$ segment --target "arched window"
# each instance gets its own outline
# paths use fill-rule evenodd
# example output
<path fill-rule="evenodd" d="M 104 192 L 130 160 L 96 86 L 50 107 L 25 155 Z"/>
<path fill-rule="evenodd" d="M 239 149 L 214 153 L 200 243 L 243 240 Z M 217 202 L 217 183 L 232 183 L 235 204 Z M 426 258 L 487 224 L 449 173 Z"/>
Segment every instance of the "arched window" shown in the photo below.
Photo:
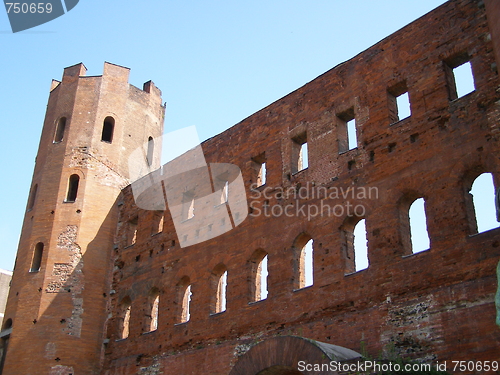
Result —
<path fill-rule="evenodd" d="M 154 141 L 152 137 L 151 136 L 148 138 L 147 155 L 147 162 L 148 166 L 151 166 L 153 164 L 154 150 Z"/>
<path fill-rule="evenodd" d="M 303 233 L 296 238 L 293 244 L 295 264 L 294 289 L 300 289 L 313 285 L 314 272 L 313 261 L 313 239 L 308 235 Z"/>
<path fill-rule="evenodd" d="M 34 206 L 36 198 L 38 186 L 36 183 L 32 188 L 29 199 L 28 204 L 28 210 L 32 210 Z"/>
<path fill-rule="evenodd" d="M 484 232 L 499 226 L 496 215 L 495 204 L 495 189 L 493 181 L 493 177 L 491 173 L 483 173 L 474 180 L 470 192 L 472 196 L 474 211 L 477 227 L 477 233 Z"/>
<path fill-rule="evenodd" d="M 251 295 L 251 302 L 254 302 L 266 299 L 268 294 L 268 286 L 267 282 L 268 270 L 268 254 L 260 249 L 256 250 L 250 259 L 251 273 L 250 287 Z"/>
<path fill-rule="evenodd" d="M 409 219 L 411 242 L 411 253 L 417 253 L 426 250 L 430 249 L 430 241 L 427 229 L 427 222 L 425 208 L 425 203 L 424 198 L 417 198 L 411 205 L 409 209 Z"/>
<path fill-rule="evenodd" d="M 211 303 L 210 310 L 212 314 L 220 313 L 226 311 L 226 302 L 227 294 L 226 296 L 227 284 L 227 275 L 228 275 L 226 267 L 222 264 L 215 267 L 211 277 L 212 281 L 212 290 L 214 291 Z"/>
<path fill-rule="evenodd" d="M 41 241 L 35 245 L 30 272 L 37 272 L 40 270 L 43 253 L 44 245 Z"/>
<path fill-rule="evenodd" d="M 180 306 L 179 313 L 177 321 L 179 323 L 184 323 L 190 321 L 190 306 L 192 293 L 191 290 L 191 285 L 189 277 L 184 276 L 177 285 L 177 289 L 178 299 L 180 302 Z"/>
<path fill-rule="evenodd" d="M 80 177 L 76 174 L 74 174 L 70 176 L 68 183 L 67 196 L 65 202 L 75 202 L 78 193 L 79 181 Z"/>
<path fill-rule="evenodd" d="M 113 118 L 111 117 L 106 117 L 104 121 L 103 126 L 102 132 L 101 141 L 105 142 L 112 143 L 114 130 L 115 122 Z"/>
<path fill-rule="evenodd" d="M 120 340 L 121 339 L 126 339 L 129 335 L 129 328 L 131 312 L 131 301 L 129 297 L 125 297 L 122 301 L 120 305 L 121 314 L 119 318 L 119 327 L 118 332 Z"/>
<path fill-rule="evenodd" d="M 145 324 L 144 331 L 149 332 L 157 330 L 158 326 L 159 300 L 159 291 L 157 288 L 153 288 L 150 292 L 148 298 L 148 304 L 147 313 L 145 319 Z"/>
<path fill-rule="evenodd" d="M 53 143 L 58 143 L 62 141 L 63 140 L 66 126 L 66 117 L 61 117 L 58 122 L 56 126 Z"/>
<path fill-rule="evenodd" d="M 368 268 L 369 264 L 368 256 L 367 243 L 366 227 L 365 223 L 365 219 L 361 219 L 356 225 L 353 232 L 354 236 L 353 243 L 354 248 L 355 270 L 356 272 Z"/>

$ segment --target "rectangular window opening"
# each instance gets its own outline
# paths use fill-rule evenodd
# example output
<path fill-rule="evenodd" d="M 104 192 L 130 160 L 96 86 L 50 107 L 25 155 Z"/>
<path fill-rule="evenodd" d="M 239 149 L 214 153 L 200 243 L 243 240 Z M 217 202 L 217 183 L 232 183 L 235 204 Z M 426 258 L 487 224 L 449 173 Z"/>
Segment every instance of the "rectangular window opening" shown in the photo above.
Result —
<path fill-rule="evenodd" d="M 346 111 L 336 116 L 338 117 L 337 126 L 338 148 L 339 154 L 343 153 L 358 147 L 357 142 L 357 129 L 355 117 L 354 108 L 351 108 Z"/>
<path fill-rule="evenodd" d="M 306 133 L 292 139 L 292 164 L 291 169 L 292 173 L 296 173 L 308 168 L 309 166 L 308 146 L 307 141 L 307 137 Z"/>
<path fill-rule="evenodd" d="M 255 179 L 255 187 L 259 187 L 265 185 L 266 183 L 266 159 L 265 152 L 252 159 L 252 166 L 254 171 Z"/>
<path fill-rule="evenodd" d="M 444 65 L 449 92 L 449 100 L 454 100 L 462 97 L 474 91 L 475 91 L 475 86 L 473 73 L 470 58 L 467 53 L 462 53 L 451 58 L 445 61 Z"/>

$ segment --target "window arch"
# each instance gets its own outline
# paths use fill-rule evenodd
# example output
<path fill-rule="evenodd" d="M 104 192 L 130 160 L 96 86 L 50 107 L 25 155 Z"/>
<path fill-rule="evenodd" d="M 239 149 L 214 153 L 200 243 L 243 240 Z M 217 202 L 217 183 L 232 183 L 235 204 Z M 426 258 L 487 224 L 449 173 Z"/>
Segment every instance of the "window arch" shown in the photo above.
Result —
<path fill-rule="evenodd" d="M 191 289 L 191 283 L 189 277 L 185 276 L 180 280 L 177 286 L 178 301 L 180 301 L 179 308 L 179 312 L 177 320 L 177 323 L 184 323 L 190 321 L 190 307 L 192 294 Z"/>
<path fill-rule="evenodd" d="M 346 219 L 340 230 L 341 238 L 341 251 L 344 262 L 344 271 L 345 275 L 351 274 L 368 268 L 369 266 L 367 237 L 366 226 L 366 221 L 365 217 L 351 216 L 346 218 Z"/>
<path fill-rule="evenodd" d="M 36 184 L 32 187 L 28 203 L 28 210 L 32 210 L 34 206 L 36 199 L 38 187 L 38 184 Z"/>
<path fill-rule="evenodd" d="M 430 249 L 430 241 L 427 228 L 427 221 L 425 209 L 425 202 L 424 198 L 419 198 L 414 200 L 409 209 L 409 223 L 410 227 L 411 249 L 411 253 L 416 253 Z"/>
<path fill-rule="evenodd" d="M 475 233 L 481 233 L 497 227 L 499 226 L 497 215 L 495 207 L 499 203 L 496 203 L 495 190 L 493 176 L 491 173 L 483 173 L 474 179 L 470 191 L 472 199 L 475 221 Z"/>
<path fill-rule="evenodd" d="M 211 278 L 211 288 L 213 292 L 210 307 L 210 313 L 215 314 L 220 313 L 226 311 L 227 289 L 227 278 L 228 274 L 227 269 L 225 265 L 221 263 L 215 267 L 212 273 Z"/>
<path fill-rule="evenodd" d="M 42 242 L 38 242 L 35 246 L 31 265 L 30 270 L 30 272 L 37 272 L 40 270 L 42 259 L 44 247 L 44 245 Z"/>
<path fill-rule="evenodd" d="M 79 175 L 75 174 L 74 174 L 69 177 L 68 183 L 67 194 L 65 202 L 71 203 L 75 201 L 77 197 L 79 185 L 79 181 L 80 179 Z"/>
<path fill-rule="evenodd" d="M 120 311 L 119 324 L 118 333 L 119 339 L 124 339 L 128 338 L 130 331 L 129 329 L 131 312 L 131 301 L 129 297 L 125 297 L 122 301 L 120 305 Z"/>
<path fill-rule="evenodd" d="M 368 253 L 367 240 L 366 223 L 365 219 L 361 219 L 355 226 L 353 232 L 354 261 L 355 265 L 355 271 L 357 272 L 368 268 L 369 264 Z"/>
<path fill-rule="evenodd" d="M 107 117 L 106 117 L 103 123 L 102 133 L 101 137 L 101 141 L 109 143 L 112 143 L 114 130 L 115 122 L 114 118 L 109 116 Z"/>
<path fill-rule="evenodd" d="M 58 143 L 64 140 L 64 136 L 66 125 L 66 117 L 61 117 L 58 121 L 56 127 L 54 135 L 53 143 Z"/>
<path fill-rule="evenodd" d="M 148 296 L 148 305 L 146 311 L 144 331 L 149 332 L 157 330 L 158 326 L 159 303 L 160 297 L 158 288 L 152 288 Z"/>
<path fill-rule="evenodd" d="M 266 299 L 268 295 L 268 285 L 267 281 L 268 273 L 268 254 L 264 250 L 260 249 L 256 250 L 250 259 L 251 273 L 250 284 L 251 302 L 254 302 Z"/>
<path fill-rule="evenodd" d="M 314 285 L 313 284 L 314 279 L 313 252 L 313 241 L 312 237 L 305 233 L 300 234 L 294 242 L 293 248 L 294 256 L 294 276 L 293 289 L 300 289 Z"/>
<path fill-rule="evenodd" d="M 148 166 L 151 166 L 153 164 L 154 150 L 154 140 L 151 136 L 148 138 L 147 147 L 147 162 Z"/>

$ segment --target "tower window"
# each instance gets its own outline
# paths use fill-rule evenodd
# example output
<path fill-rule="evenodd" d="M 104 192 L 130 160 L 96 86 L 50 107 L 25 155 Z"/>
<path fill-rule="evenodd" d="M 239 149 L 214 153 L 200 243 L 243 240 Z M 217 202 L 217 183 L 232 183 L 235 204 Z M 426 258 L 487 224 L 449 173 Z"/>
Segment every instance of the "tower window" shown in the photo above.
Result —
<path fill-rule="evenodd" d="M 268 254 L 260 249 L 255 251 L 252 257 L 250 258 L 249 263 L 251 267 L 251 272 L 252 276 L 250 280 L 251 298 L 251 302 L 255 302 L 263 300 L 267 298 L 268 294 L 268 286 L 267 282 L 268 272 Z"/>
<path fill-rule="evenodd" d="M 153 288 L 150 292 L 148 298 L 148 305 L 147 312 L 145 318 L 145 324 L 144 331 L 149 332 L 157 330 L 158 326 L 159 302 L 159 291 L 157 288 Z"/>
<path fill-rule="evenodd" d="M 113 118 L 111 117 L 106 117 L 104 121 L 103 126 L 102 132 L 101 141 L 105 142 L 112 143 L 115 122 Z"/>
<path fill-rule="evenodd" d="M 58 143 L 62 141 L 64 137 L 65 130 L 66 124 L 66 117 L 61 117 L 57 123 L 56 130 L 54 136 L 53 144 L 54 143 Z"/>
<path fill-rule="evenodd" d="M 37 272 L 40 270 L 42 258 L 43 253 L 44 245 L 41 241 L 35 245 L 35 246 L 30 272 Z"/>
<path fill-rule="evenodd" d="M 154 141 L 152 137 L 151 136 L 148 138 L 147 155 L 147 162 L 148 166 L 151 166 L 153 164 L 154 148 Z"/>
<path fill-rule="evenodd" d="M 71 203 L 75 201 L 77 197 L 79 182 L 80 177 L 76 174 L 72 174 L 69 179 L 68 184 L 67 194 L 65 202 Z"/>
<path fill-rule="evenodd" d="M 185 192 L 183 195 L 182 206 L 182 219 L 183 221 L 188 220 L 193 218 L 195 213 L 195 197 L 194 192 L 190 191 L 189 192 Z"/>
<path fill-rule="evenodd" d="M 32 210 L 34 206 L 36 198 L 38 186 L 39 185 L 35 184 L 32 189 L 30 195 L 30 197 L 28 203 L 28 210 Z"/>

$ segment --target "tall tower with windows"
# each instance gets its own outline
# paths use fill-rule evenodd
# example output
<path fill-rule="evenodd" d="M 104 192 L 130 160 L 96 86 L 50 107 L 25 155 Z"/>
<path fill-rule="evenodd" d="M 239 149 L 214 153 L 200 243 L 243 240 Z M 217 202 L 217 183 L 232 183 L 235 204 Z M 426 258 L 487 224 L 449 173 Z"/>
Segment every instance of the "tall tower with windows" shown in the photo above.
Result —
<path fill-rule="evenodd" d="M 112 270 L 112 257 L 120 191 L 131 182 L 128 174 L 129 156 L 136 149 L 147 145 L 144 157 L 152 169 L 159 167 L 160 145 L 156 144 L 157 150 L 151 150 L 151 139 L 160 137 L 163 131 L 164 108 L 161 101 L 161 91 L 151 82 L 145 83 L 142 90 L 127 83 L 130 69 L 105 62 L 103 76 L 85 76 L 86 69 L 82 63 L 66 68 L 61 82 L 53 80 L 35 167 L 4 321 L 1 332 L 3 351 L 1 374 L 98 374 L 103 344 L 103 329 L 106 318 L 106 304 Z"/>

